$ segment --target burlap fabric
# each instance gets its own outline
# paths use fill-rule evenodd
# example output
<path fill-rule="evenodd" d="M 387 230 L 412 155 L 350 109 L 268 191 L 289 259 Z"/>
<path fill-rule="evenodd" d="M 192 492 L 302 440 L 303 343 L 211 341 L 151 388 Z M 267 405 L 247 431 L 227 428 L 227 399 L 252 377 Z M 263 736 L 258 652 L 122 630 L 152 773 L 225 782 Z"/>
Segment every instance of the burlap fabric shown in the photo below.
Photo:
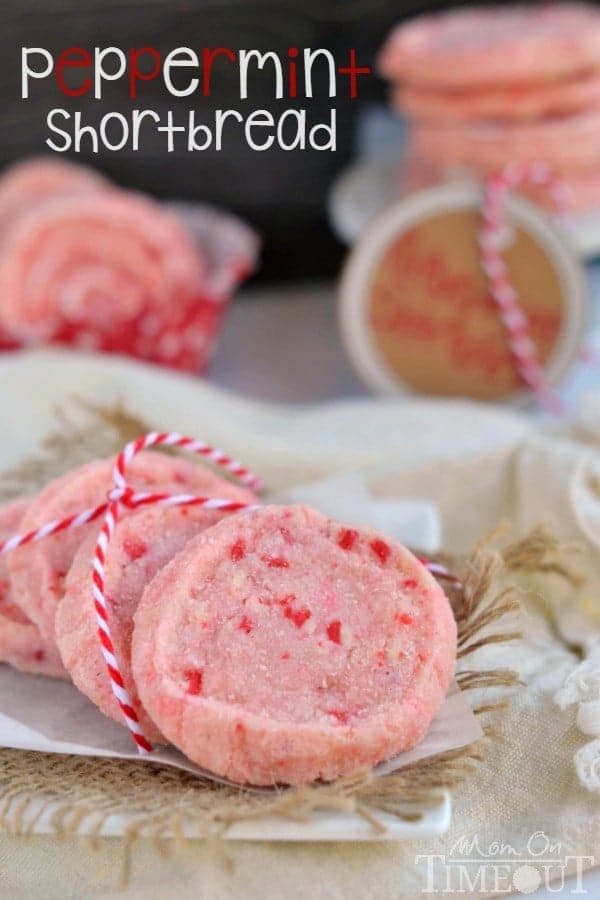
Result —
<path fill-rule="evenodd" d="M 590 576 L 587 591 L 594 589 L 597 560 L 593 546 L 572 524 L 577 519 L 564 507 L 564 482 L 574 470 L 571 456 L 595 454 L 593 428 L 586 424 L 585 443 L 580 434 L 541 439 L 538 430 L 519 416 L 471 406 L 408 401 L 404 403 L 346 403 L 333 408 L 305 411 L 269 410 L 228 397 L 203 386 L 141 369 L 95 361 L 85 366 L 44 355 L 25 366 L 17 360 L 0 372 L 0 386 L 13 386 L 5 463 L 16 463 L 49 428 L 51 405 L 65 402 L 75 382 L 80 394 L 106 403 L 122 397 L 136 414 L 163 427 L 187 431 L 224 446 L 262 472 L 273 488 L 309 480 L 347 467 L 367 470 L 373 492 L 389 497 L 430 497 L 438 503 L 444 520 L 445 548 L 461 554 L 501 519 L 511 519 L 523 536 L 539 519 L 552 519 L 567 540 L 577 539 L 584 549 L 576 565 Z M 467 838 L 485 848 L 495 841 L 523 849 L 533 833 L 542 831 L 564 856 L 594 856 L 600 822 L 598 797 L 579 785 L 572 758 L 585 739 L 575 726 L 575 709 L 560 710 L 553 698 L 578 662 L 578 648 L 561 637 L 562 609 L 580 607 L 579 590 L 560 576 L 545 573 L 541 581 L 526 579 L 527 603 L 523 640 L 516 652 L 513 644 L 492 643 L 478 649 L 469 657 L 469 670 L 515 669 L 526 684 L 495 719 L 484 757 L 454 791 L 454 813 L 451 831 L 437 840 L 415 844 L 307 845 L 194 842 L 176 852 L 171 841 L 165 856 L 150 838 L 137 839 L 129 851 L 128 897 L 414 897 L 426 886 L 427 860 L 414 861 L 418 855 L 451 857 Z M 79 837 L 1 837 L 3 897 L 118 897 L 125 847 L 123 839 L 99 839 L 94 850 Z M 476 862 L 467 864 L 472 889 L 463 883 L 462 896 L 486 896 L 476 878 L 481 869 Z M 433 877 L 438 891 L 447 886 L 448 866 L 436 859 Z M 475 698 L 479 707 L 493 704 L 501 688 L 490 686 Z M 55 789 L 67 800 L 75 782 L 67 774 Z M 156 799 L 158 818 L 163 818 L 169 790 L 163 786 Z M 77 813 L 63 808 L 63 829 L 72 829 Z M 37 415 L 23 422 L 20 412 L 33 404 Z M 19 777 L 35 777 L 23 757 Z M 8 755 L 5 772 L 15 775 L 15 758 Z"/>

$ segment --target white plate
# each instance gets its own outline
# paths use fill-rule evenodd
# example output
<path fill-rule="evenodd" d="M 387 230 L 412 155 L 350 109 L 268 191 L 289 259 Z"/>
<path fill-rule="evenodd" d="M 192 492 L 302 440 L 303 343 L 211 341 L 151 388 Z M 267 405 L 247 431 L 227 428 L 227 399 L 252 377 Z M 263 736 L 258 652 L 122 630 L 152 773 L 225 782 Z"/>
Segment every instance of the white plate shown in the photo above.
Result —
<path fill-rule="evenodd" d="M 156 367 L 117 357 L 93 356 L 59 350 L 0 355 L 0 391 L 4 399 L 0 407 L 0 429 L 3 439 L 0 449 L 0 470 L 9 467 L 31 453 L 53 424 L 52 409 L 68 402 L 74 391 L 97 402 L 110 403 L 120 398 L 127 401 L 128 408 L 152 423 L 170 429 L 190 431 L 200 437 L 221 445 L 242 456 L 253 466 L 260 469 L 259 459 L 276 438 L 282 412 L 227 395 L 197 379 L 161 370 Z M 271 816 L 233 825 L 224 834 L 231 840 L 349 841 L 414 840 L 441 834 L 449 827 L 451 814 L 450 796 L 444 791 L 439 802 L 420 809 L 421 817 L 418 821 L 405 821 L 387 814 L 374 814 L 385 829 L 376 829 L 358 815 L 342 812 L 318 812 L 299 822 Z M 27 812 L 35 833 L 51 833 L 53 808 L 49 807 L 37 818 L 36 809 L 30 806 Z M 132 820 L 127 815 L 108 817 L 101 831 L 102 835 L 122 835 Z M 25 726 L 12 746 L 31 747 L 31 734 Z M 308 423 L 317 412 L 306 411 L 297 418 L 305 418 L 304 439 L 315 433 Z M 348 426 L 354 427 L 354 414 L 348 416 Z M 508 420 L 507 427 L 518 426 L 518 421 Z M 299 452 L 306 451 L 299 436 Z M 239 446 L 243 435 L 244 450 Z"/>
<path fill-rule="evenodd" d="M 363 818 L 348 812 L 314 812 L 300 822 L 276 816 L 265 816 L 229 826 L 221 836 L 228 840 L 263 841 L 318 841 L 322 842 L 357 841 L 395 841 L 418 840 L 439 835 L 449 829 L 451 817 L 451 805 L 448 793 L 444 792 L 443 800 L 437 805 L 421 809 L 422 815 L 418 822 L 406 822 L 386 813 L 377 812 L 376 817 L 382 828 L 377 830 Z M 52 825 L 53 807 L 49 804 L 35 821 L 38 811 L 34 805 L 29 804 L 26 815 L 20 819 L 26 827 L 28 821 L 34 822 L 32 834 L 50 834 L 55 831 Z M 100 829 L 94 829 L 94 834 L 100 836 L 124 836 L 133 819 L 124 815 L 111 815 L 104 820 Z M 185 835 L 189 838 L 202 838 L 201 834 L 191 829 L 188 824 Z M 89 822 L 89 831 L 85 824 L 79 826 L 78 833 L 84 835 L 90 833 L 93 823 Z"/>
<path fill-rule="evenodd" d="M 398 187 L 398 161 L 363 159 L 346 168 L 336 179 L 330 191 L 328 202 L 329 214 L 333 229 L 342 241 L 351 245 L 362 233 L 368 222 L 391 202 L 402 199 Z M 592 259 L 600 254 L 600 211 L 571 218 L 566 223 L 576 247 L 585 258 Z"/>

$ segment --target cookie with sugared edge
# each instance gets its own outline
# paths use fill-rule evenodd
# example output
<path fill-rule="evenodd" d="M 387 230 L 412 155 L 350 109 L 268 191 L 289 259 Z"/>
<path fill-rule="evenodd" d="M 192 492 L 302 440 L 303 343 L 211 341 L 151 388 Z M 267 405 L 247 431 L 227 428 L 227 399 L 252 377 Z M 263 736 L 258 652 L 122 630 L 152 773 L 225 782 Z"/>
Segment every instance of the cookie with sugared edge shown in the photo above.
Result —
<path fill-rule="evenodd" d="M 111 184 L 97 172 L 90 168 L 48 156 L 31 158 L 19 162 L 4 170 L 0 179 L 0 239 L 4 238 L 17 221 L 38 209 L 46 203 L 59 197 L 80 196 L 94 194 L 111 189 Z"/>
<path fill-rule="evenodd" d="M 416 121 L 410 135 L 411 152 L 419 159 L 444 165 L 462 164 L 498 169 L 508 162 L 526 164 L 543 161 L 559 175 L 599 170 L 600 164 L 600 107 L 576 115 L 521 123 L 479 122 L 461 122 L 453 123 L 426 121 Z"/>
<path fill-rule="evenodd" d="M 418 119 L 461 121 L 476 121 L 488 119 L 498 119 L 503 121 L 526 120 L 575 114 L 600 105 L 600 70 L 578 78 L 545 84 L 513 84 L 490 88 L 450 90 L 423 88 L 417 85 L 397 85 L 392 92 L 392 105 L 399 111 Z"/>
<path fill-rule="evenodd" d="M 37 625 L 48 640 L 55 642 L 55 614 L 64 594 L 66 577 L 79 547 L 89 534 L 97 535 L 101 526 L 101 518 L 91 523 L 73 530 L 63 531 L 18 549 L 10 554 L 8 564 L 15 595 L 27 616 Z M 37 528 L 46 523 L 66 517 L 102 503 L 112 485 L 113 459 L 92 461 L 49 483 L 31 503 L 22 522 L 23 531 Z M 172 493 L 194 493 L 200 495 L 213 484 L 211 472 L 203 464 L 155 452 L 144 452 L 135 457 L 128 468 L 127 481 L 135 490 L 156 490 Z"/>
<path fill-rule="evenodd" d="M 27 617 L 21 608 L 16 602 L 9 577 L 6 556 L 0 556 L 0 662 L 5 662 L 24 672 L 62 678 L 68 677 L 61 663 L 60 657 L 55 646 L 43 638 L 39 630 Z M 28 504 L 27 500 L 16 500 L 0 507 L 0 541 L 4 541 L 16 534 L 20 533 L 20 524 Z"/>
<path fill-rule="evenodd" d="M 134 617 L 132 668 L 140 699 L 162 733 L 194 762 L 235 782 L 261 785 L 307 783 L 317 779 L 328 780 L 369 767 L 421 742 L 444 699 L 455 669 L 456 626 L 447 597 L 425 567 L 401 544 L 370 529 L 347 527 L 305 506 L 267 507 L 230 516 L 197 536 L 161 570 L 145 590 Z"/>
<path fill-rule="evenodd" d="M 488 179 L 498 170 L 494 167 L 476 166 L 471 164 L 467 167 L 446 167 L 440 163 L 428 163 L 424 160 L 411 156 L 404 160 L 398 171 L 398 190 L 402 193 L 415 191 L 448 181 L 463 180 L 473 176 L 480 179 Z M 558 180 L 562 190 L 562 207 L 565 212 L 571 214 L 584 214 L 600 209 L 600 171 L 593 170 L 562 174 Z M 525 183 L 516 188 L 516 192 L 530 198 L 536 203 L 556 212 L 555 194 L 548 186 Z"/>
<path fill-rule="evenodd" d="M 109 626 L 121 674 L 146 735 L 151 740 L 161 741 L 162 737 L 141 707 L 131 673 L 131 640 L 134 613 L 144 589 L 158 571 L 193 537 L 222 518 L 224 513 L 195 506 L 178 506 L 169 508 L 157 507 L 143 508 L 118 522 L 110 542 L 106 558 L 105 581 Z M 95 534 L 90 534 L 80 547 L 67 576 L 65 593 L 56 613 L 56 640 L 65 666 L 77 687 L 108 716 L 122 723 L 122 713 L 114 697 L 99 645 L 95 612 L 90 591 L 91 562 L 95 547 Z M 256 497 L 250 490 L 237 486 L 206 469 L 195 466 L 193 490 L 200 495 L 249 503 L 255 502 Z"/>
<path fill-rule="evenodd" d="M 576 3 L 547 3 L 549 4 L 483 6 L 469 9 L 454 9 L 422 16 L 400 25 L 392 31 L 381 52 L 378 61 L 378 69 L 386 78 L 448 89 L 513 83 L 553 81 L 600 67 L 600 11 L 592 5 Z"/>

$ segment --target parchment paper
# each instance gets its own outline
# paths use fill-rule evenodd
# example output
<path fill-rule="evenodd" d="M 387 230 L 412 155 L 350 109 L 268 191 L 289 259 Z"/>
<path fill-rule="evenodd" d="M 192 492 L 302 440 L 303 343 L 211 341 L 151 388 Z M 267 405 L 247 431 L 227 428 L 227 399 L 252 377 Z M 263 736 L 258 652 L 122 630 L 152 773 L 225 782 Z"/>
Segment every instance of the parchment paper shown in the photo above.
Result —
<path fill-rule="evenodd" d="M 228 783 L 193 764 L 172 747 L 159 747 L 149 755 L 139 756 L 125 728 L 106 717 L 70 683 L 20 673 L 5 665 L 0 665 L 0 746 L 44 752 L 131 759 L 171 766 L 204 776 L 221 783 Z M 307 502 L 340 519 L 355 524 L 374 525 L 408 543 L 431 552 L 436 549 L 439 538 L 439 517 L 434 504 L 416 499 L 394 502 L 371 498 L 363 478 L 358 473 L 351 472 L 266 498 L 274 502 Z M 453 684 L 426 737 L 417 747 L 379 765 L 374 772 L 378 775 L 388 774 L 406 765 L 474 742 L 482 736 L 481 727 L 458 687 Z"/>

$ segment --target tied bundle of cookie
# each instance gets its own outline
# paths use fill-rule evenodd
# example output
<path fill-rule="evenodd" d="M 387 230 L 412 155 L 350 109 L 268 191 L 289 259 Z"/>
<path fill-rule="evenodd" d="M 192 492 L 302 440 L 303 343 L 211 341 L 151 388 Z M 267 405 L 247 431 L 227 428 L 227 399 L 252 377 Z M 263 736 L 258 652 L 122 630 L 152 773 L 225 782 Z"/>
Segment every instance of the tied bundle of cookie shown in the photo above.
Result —
<path fill-rule="evenodd" d="M 4 568 L 0 601 L 0 659 L 28 672 L 70 679 L 107 716 L 123 724 L 123 701 L 115 697 L 114 684 L 127 691 L 135 717 L 148 740 L 175 745 L 200 766 L 236 782 L 260 785 L 301 784 L 357 773 L 420 743 L 441 706 L 456 670 L 457 626 L 447 596 L 424 564 L 395 540 L 370 529 L 349 527 L 305 506 L 258 506 L 250 473 L 238 471 L 238 485 L 193 460 L 142 449 L 150 443 L 138 444 L 127 465 L 127 485 L 134 494 L 188 495 L 231 501 L 231 513 L 206 505 L 140 505 L 124 509 L 103 553 L 102 603 L 92 591 L 92 572 L 102 520 L 97 516 L 73 527 L 72 517 L 103 504 L 114 478 L 115 458 L 92 461 L 50 481 L 36 497 L 12 502 L 0 510 L 0 539 L 19 534 L 1 560 Z M 98 631 L 97 612 L 110 627 L 110 638 Z M 103 647 L 114 653 L 118 669 L 103 658 Z M 58 530 L 43 526 L 68 520 L 71 525 Z M 223 465 L 231 472 L 235 464 L 222 454 Z M 178 447 L 192 440 L 179 437 Z"/>
<path fill-rule="evenodd" d="M 379 56 L 379 72 L 392 83 L 392 106 L 409 119 L 408 151 L 401 182 L 405 190 L 416 189 L 470 172 L 483 179 L 508 164 L 546 163 L 565 186 L 566 212 L 584 215 L 600 209 L 600 10 L 590 5 L 566 3 L 462 9 L 429 15 L 396 27 L 385 44 Z M 545 189 L 522 188 L 537 201 L 552 208 L 552 199 Z"/>
<path fill-rule="evenodd" d="M 210 360 L 226 305 L 240 281 L 254 269 L 257 241 L 248 228 L 232 217 L 194 206 L 188 218 L 147 196 L 122 190 L 92 169 L 65 162 L 42 158 L 19 163 L 0 177 L 0 350 L 51 343 L 72 345 L 81 350 L 128 354 L 160 364 L 197 373 L 203 370 Z"/>

